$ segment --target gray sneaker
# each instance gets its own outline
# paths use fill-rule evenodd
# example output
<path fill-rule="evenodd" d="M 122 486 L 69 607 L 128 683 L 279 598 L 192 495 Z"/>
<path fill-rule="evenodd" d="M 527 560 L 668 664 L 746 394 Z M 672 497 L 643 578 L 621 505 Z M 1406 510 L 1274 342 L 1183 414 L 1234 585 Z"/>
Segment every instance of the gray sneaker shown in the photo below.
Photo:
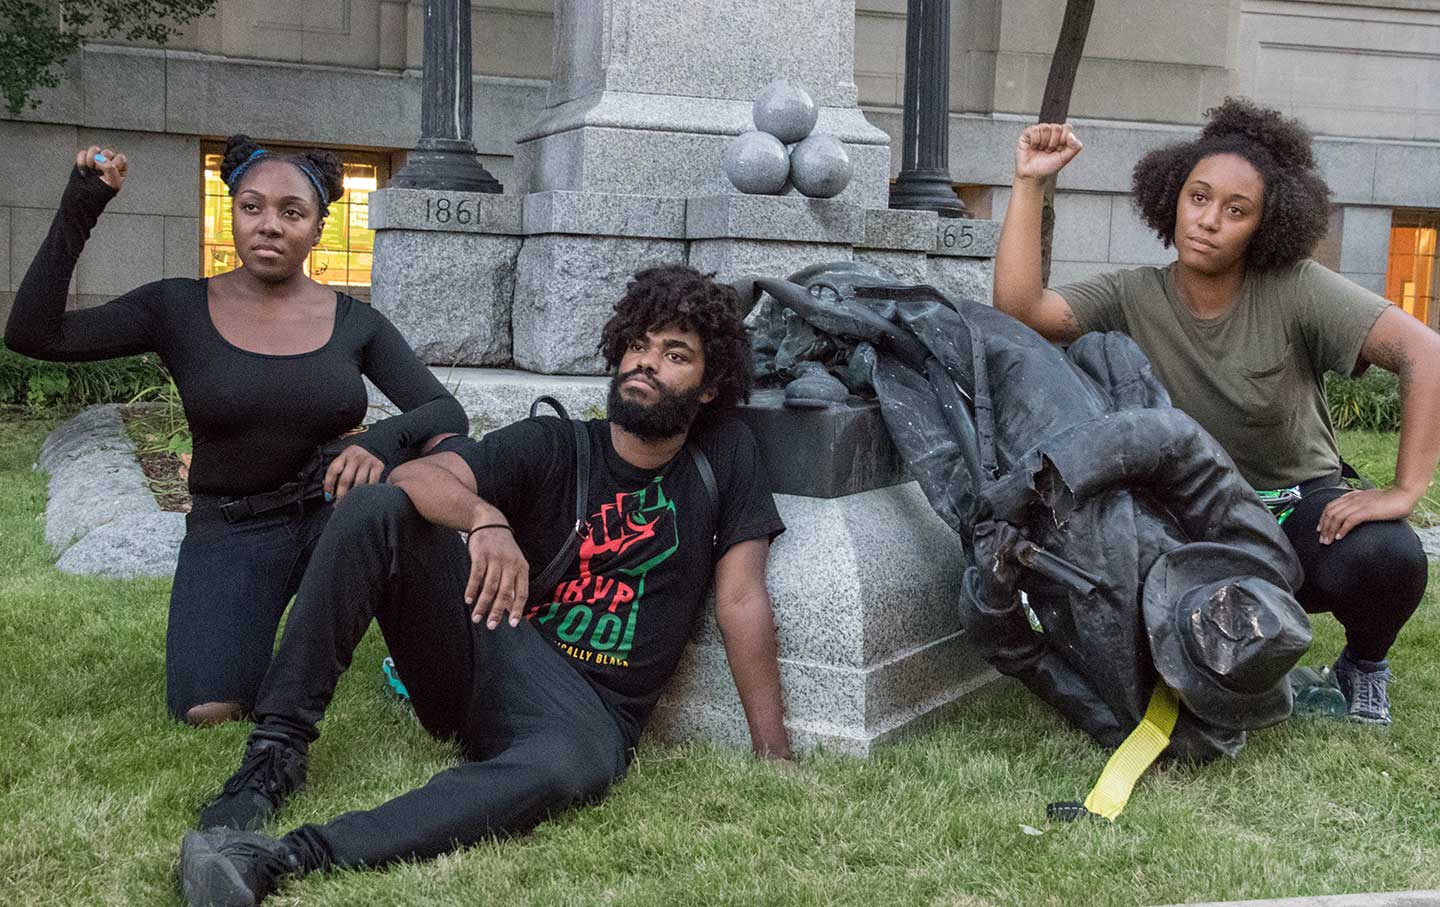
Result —
<path fill-rule="evenodd" d="M 1390 725 L 1392 720 L 1387 687 L 1393 676 L 1386 661 L 1379 662 L 1379 669 L 1369 671 L 1363 670 L 1342 653 L 1333 666 L 1333 675 L 1337 685 L 1348 703 L 1348 720 L 1363 723 L 1381 725 Z"/>

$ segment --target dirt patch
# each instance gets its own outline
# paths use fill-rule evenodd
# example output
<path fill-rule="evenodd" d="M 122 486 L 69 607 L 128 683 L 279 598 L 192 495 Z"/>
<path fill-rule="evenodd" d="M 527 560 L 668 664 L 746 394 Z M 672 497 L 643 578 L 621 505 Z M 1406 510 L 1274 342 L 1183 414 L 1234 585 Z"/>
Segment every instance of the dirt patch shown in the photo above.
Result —
<path fill-rule="evenodd" d="M 169 512 L 188 513 L 191 509 L 192 504 L 185 480 L 180 477 L 185 466 L 178 456 L 168 453 L 139 453 L 137 457 L 152 493 L 162 510 Z"/>
<path fill-rule="evenodd" d="M 175 417 L 159 405 L 128 405 L 121 409 L 122 419 L 136 449 L 136 455 L 151 493 L 164 512 L 189 513 L 192 503 L 188 488 L 189 454 L 180 454 L 169 449 L 169 442 L 175 430 Z"/>

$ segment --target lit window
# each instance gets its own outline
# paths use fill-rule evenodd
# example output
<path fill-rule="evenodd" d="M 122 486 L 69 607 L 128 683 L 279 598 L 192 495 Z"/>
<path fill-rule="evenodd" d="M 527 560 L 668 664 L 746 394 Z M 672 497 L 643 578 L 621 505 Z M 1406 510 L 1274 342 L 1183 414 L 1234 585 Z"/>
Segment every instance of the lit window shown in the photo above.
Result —
<path fill-rule="evenodd" d="M 1433 328 L 1440 319 L 1440 306 L 1434 304 L 1437 286 L 1437 236 L 1440 232 L 1440 211 L 1397 210 L 1393 216 L 1385 290 L 1385 297 Z"/>
<path fill-rule="evenodd" d="M 344 287 L 369 288 L 375 235 L 368 225 L 368 196 L 388 175 L 387 161 L 383 156 L 346 152 L 342 156 L 344 194 L 331 204 L 319 242 L 305 264 L 304 272 L 319 283 Z M 207 148 L 204 154 L 202 269 L 204 276 L 214 276 L 240 267 L 231 230 L 232 209 L 227 187 L 220 177 L 221 152 Z M 270 146 L 276 153 L 287 153 L 288 149 Z"/>

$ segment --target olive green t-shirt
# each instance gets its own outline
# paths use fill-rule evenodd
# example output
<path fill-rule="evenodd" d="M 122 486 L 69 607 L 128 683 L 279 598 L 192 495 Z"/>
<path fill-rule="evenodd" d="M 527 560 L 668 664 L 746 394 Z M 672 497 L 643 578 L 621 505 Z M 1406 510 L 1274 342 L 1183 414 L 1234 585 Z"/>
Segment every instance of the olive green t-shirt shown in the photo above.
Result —
<path fill-rule="evenodd" d="M 1229 311 L 1213 319 L 1198 318 L 1179 300 L 1173 268 L 1146 267 L 1109 273 L 1057 288 L 1083 331 L 1120 331 L 1132 337 L 1148 358 L 1175 406 L 1191 416 L 1223 445 L 1251 486 L 1261 490 L 1286 487 L 1339 470 L 1340 459 L 1324 395 L 1323 373 L 1352 374 L 1371 326 L 1390 303 L 1309 259 L 1290 266 L 1248 272 L 1239 300 Z"/>

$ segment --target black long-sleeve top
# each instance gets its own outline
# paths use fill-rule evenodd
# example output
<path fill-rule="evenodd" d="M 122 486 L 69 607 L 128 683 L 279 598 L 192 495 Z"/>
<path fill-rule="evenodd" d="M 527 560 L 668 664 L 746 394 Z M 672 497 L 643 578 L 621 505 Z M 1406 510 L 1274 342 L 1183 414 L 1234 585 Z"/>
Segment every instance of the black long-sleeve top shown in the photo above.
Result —
<path fill-rule="evenodd" d="M 106 204 L 116 194 L 95 172 L 73 171 L 52 226 L 17 292 L 3 338 L 10 349 L 30 357 L 54 361 L 88 361 L 155 351 L 175 379 L 194 440 L 189 482 L 192 493 L 237 496 L 268 491 L 294 479 L 319 446 L 358 426 L 367 413 L 367 394 L 362 376 L 367 377 L 404 413 L 375 423 L 356 442 L 392 465 L 399 452 L 439 433 L 467 433 L 469 423 L 462 407 L 418 360 L 398 330 L 370 306 L 338 292 L 332 336 L 320 349 L 296 355 L 267 355 L 240 349 L 224 340 L 209 315 L 206 280 L 168 279 L 146 284 L 98 307 L 66 312 L 67 289 L 79 255 Z"/>

